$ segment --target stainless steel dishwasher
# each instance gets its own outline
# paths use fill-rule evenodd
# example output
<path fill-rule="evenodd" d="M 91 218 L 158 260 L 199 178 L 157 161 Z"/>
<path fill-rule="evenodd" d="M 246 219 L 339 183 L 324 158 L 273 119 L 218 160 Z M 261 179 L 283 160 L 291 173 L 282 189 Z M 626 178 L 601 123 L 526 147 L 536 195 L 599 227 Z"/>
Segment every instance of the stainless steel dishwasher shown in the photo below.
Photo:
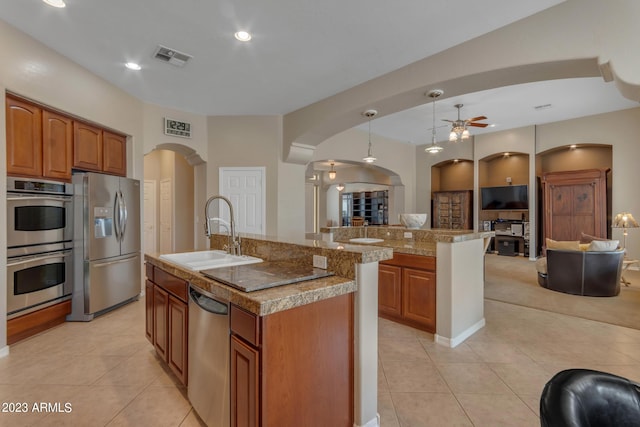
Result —
<path fill-rule="evenodd" d="M 229 303 L 193 285 L 189 287 L 189 337 L 188 360 L 188 397 L 193 407 L 208 427 L 228 427 L 230 423 L 230 353 Z"/>

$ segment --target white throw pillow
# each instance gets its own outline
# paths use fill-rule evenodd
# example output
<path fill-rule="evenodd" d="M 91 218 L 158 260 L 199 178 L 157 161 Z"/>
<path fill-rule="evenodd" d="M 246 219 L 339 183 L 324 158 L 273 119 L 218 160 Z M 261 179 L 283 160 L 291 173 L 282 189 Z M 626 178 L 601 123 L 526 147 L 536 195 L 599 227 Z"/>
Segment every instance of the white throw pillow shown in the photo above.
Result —
<path fill-rule="evenodd" d="M 619 244 L 619 240 L 593 240 L 589 245 L 587 251 L 614 251 L 618 249 Z"/>
<path fill-rule="evenodd" d="M 536 269 L 538 273 L 547 274 L 547 258 L 545 257 L 541 257 L 536 260 L 535 265 Z"/>

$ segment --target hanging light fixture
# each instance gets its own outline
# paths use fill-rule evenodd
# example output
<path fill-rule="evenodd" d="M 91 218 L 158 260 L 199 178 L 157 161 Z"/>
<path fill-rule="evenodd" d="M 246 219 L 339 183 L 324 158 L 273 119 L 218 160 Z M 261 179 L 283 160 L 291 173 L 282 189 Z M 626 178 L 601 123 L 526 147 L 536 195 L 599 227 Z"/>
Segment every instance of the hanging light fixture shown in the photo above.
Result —
<path fill-rule="evenodd" d="M 343 183 L 341 183 L 336 186 L 337 191 L 341 192 L 342 191 L 343 191 L 345 187 Z"/>
<path fill-rule="evenodd" d="M 435 114 L 435 100 L 443 94 L 442 90 L 437 89 L 428 92 L 426 95 L 432 98 L 433 110 L 432 133 L 432 140 L 431 144 L 424 150 L 431 154 L 437 154 L 444 149 L 436 143 L 436 137 Z"/>
<path fill-rule="evenodd" d="M 330 180 L 334 180 L 336 177 L 336 171 L 334 169 L 334 164 L 335 163 L 331 162 L 331 169 L 328 173 L 329 178 Z"/>
<path fill-rule="evenodd" d="M 368 147 L 368 151 L 367 156 L 363 158 L 363 161 L 367 163 L 373 163 L 378 159 L 372 155 L 371 132 L 371 118 L 377 115 L 377 110 L 376 110 L 371 109 L 366 111 L 362 114 L 366 117 L 369 118 L 369 126 Z"/>

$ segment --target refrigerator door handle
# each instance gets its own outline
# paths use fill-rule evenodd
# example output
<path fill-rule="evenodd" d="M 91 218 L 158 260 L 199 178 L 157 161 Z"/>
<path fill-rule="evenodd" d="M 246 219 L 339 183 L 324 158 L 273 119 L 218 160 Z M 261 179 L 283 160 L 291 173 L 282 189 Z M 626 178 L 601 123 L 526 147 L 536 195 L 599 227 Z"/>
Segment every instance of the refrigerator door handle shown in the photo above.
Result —
<path fill-rule="evenodd" d="M 124 196 L 123 196 L 121 191 L 120 190 L 120 195 L 122 211 L 121 235 L 124 236 L 125 233 L 128 220 L 128 212 L 126 202 Z"/>
<path fill-rule="evenodd" d="M 120 208 L 119 195 L 119 191 L 116 191 L 115 195 L 114 204 L 114 228 L 115 232 L 116 240 L 120 241 L 121 236 L 120 229 Z"/>

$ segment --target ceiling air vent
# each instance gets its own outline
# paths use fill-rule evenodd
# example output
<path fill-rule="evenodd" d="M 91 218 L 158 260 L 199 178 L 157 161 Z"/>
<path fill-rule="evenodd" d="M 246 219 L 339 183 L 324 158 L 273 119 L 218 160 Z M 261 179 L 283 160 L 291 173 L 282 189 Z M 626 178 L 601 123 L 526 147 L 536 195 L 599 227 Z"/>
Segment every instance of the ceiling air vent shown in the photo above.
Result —
<path fill-rule="evenodd" d="M 154 54 L 155 58 L 179 67 L 183 67 L 186 63 L 192 56 L 164 46 L 159 45 Z"/>

